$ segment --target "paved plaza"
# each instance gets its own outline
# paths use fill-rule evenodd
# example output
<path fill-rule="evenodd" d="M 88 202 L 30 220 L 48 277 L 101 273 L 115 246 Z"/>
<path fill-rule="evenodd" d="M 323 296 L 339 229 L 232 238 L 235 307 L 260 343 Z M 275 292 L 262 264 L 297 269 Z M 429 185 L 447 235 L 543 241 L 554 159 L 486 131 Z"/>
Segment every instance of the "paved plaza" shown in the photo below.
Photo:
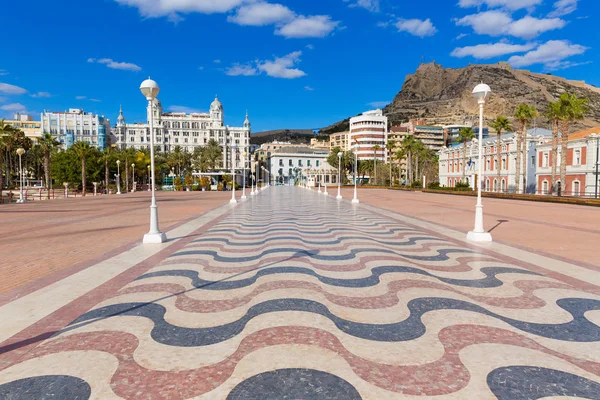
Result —
<path fill-rule="evenodd" d="M 578 257 L 537 248 L 542 241 L 520 240 L 528 223 L 536 226 L 536 212 L 509 213 L 510 220 L 496 228 L 500 241 L 479 246 L 465 241 L 465 231 L 471 228 L 474 199 L 459 199 L 453 216 L 437 219 L 424 212 L 428 208 L 443 213 L 441 206 L 426 202 L 453 201 L 458 197 L 417 197 L 385 191 L 362 191 L 364 203 L 357 206 L 296 187 L 273 187 L 231 207 L 221 193 L 193 212 L 193 207 L 164 226 L 171 241 L 161 245 L 141 245 L 139 237 L 114 229 L 129 246 L 95 255 L 86 265 L 45 274 L 44 285 L 31 282 L 7 291 L 0 299 L 0 399 L 374 399 L 508 399 L 575 398 L 600 399 L 600 276 L 596 261 L 583 252 Z M 562 229 L 572 234 L 564 239 L 568 244 L 576 235 L 567 228 L 574 222 L 560 220 L 539 229 Z M 597 217 L 597 210 L 580 207 L 573 214 L 586 213 L 588 221 Z M 529 203 L 506 202 L 507 209 L 528 210 Z M 589 226 L 583 240 L 598 234 Z M 159 203 L 163 222 L 167 200 Z M 495 215 L 504 212 L 491 206 L 485 210 Z M 98 238 L 113 234 L 109 231 L 92 233 Z M 469 202 L 471 212 L 462 209 L 462 201 Z M 109 199 L 92 200 L 86 207 Z M 488 230 L 498 223 L 487 220 Z M 508 228 L 516 229 L 511 240 Z M 198 204 L 191 193 L 189 203 Z"/>

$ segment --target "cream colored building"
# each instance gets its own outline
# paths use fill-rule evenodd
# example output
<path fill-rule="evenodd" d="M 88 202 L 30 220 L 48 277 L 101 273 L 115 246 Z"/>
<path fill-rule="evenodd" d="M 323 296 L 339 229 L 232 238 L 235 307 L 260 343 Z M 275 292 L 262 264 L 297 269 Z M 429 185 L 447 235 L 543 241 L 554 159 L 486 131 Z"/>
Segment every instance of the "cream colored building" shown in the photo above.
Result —
<path fill-rule="evenodd" d="M 31 139 L 38 139 L 42 137 L 41 121 L 34 121 L 32 116 L 16 113 L 14 115 L 12 120 L 5 120 L 5 123 L 16 129 L 18 129 L 24 132 L 25 136 Z"/>
<path fill-rule="evenodd" d="M 334 133 L 330 135 L 330 148 L 333 148 L 338 147 L 344 151 L 346 151 L 350 150 L 349 136 L 349 132 L 345 131 L 347 132 L 344 132 Z"/>
<path fill-rule="evenodd" d="M 242 127 L 231 127 L 224 124 L 224 108 L 217 96 L 210 106 L 210 113 L 189 113 L 163 112 L 161 101 L 155 101 L 153 109 L 147 108 L 147 118 L 148 122 L 127 124 L 121 108 L 116 126 L 112 132 L 116 145 L 121 148 L 131 148 L 140 149 L 150 147 L 150 132 L 149 121 L 152 112 L 155 132 L 155 144 L 161 151 L 169 152 L 178 146 L 184 151 L 192 153 L 195 148 L 205 146 L 211 140 L 215 140 L 223 148 L 223 168 L 231 168 L 231 155 L 233 150 L 235 160 L 234 164 L 236 169 L 243 167 L 243 153 L 249 154 L 251 126 L 247 113 Z M 232 151 L 232 145 L 236 146 Z"/>

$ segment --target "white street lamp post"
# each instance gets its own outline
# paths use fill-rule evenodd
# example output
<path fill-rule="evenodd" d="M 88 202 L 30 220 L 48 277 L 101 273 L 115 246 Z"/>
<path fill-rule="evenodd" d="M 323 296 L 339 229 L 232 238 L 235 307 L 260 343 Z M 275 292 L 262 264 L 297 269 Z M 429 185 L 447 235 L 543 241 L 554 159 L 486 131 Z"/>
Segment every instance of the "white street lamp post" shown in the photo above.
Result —
<path fill-rule="evenodd" d="M 355 160 L 354 167 L 354 196 L 352 202 L 354 204 L 358 204 L 359 200 L 357 196 L 357 186 L 358 166 L 358 150 L 359 148 L 357 143 L 355 146 L 355 152 L 354 156 Z"/>
<path fill-rule="evenodd" d="M 159 230 L 158 211 L 158 207 L 156 203 L 155 174 L 154 143 L 154 124 L 153 120 L 154 110 L 154 101 L 158 94 L 160 89 L 157 83 L 149 78 L 149 79 L 142 82 L 140 89 L 142 93 L 146 97 L 150 110 L 150 134 L 151 182 L 151 195 L 150 218 L 150 231 L 144 236 L 143 243 L 154 244 L 166 242 L 167 238 L 166 235 Z"/>
<path fill-rule="evenodd" d="M 245 151 L 243 154 L 243 183 L 242 188 L 243 188 L 241 200 L 245 200 L 247 199 L 246 192 L 246 163 L 248 154 Z"/>
<path fill-rule="evenodd" d="M 482 158 L 483 144 L 483 114 L 486 97 L 492 92 L 488 85 L 481 83 L 474 88 L 473 95 L 478 101 L 480 114 L 479 119 L 478 168 L 477 184 L 478 190 L 478 194 L 476 208 L 474 230 L 468 233 L 467 238 L 469 240 L 479 242 L 492 242 L 492 235 L 484 230 L 482 196 L 482 190 L 481 186 L 483 171 L 483 162 Z"/>
<path fill-rule="evenodd" d="M 236 147 L 235 143 L 232 140 L 231 151 L 231 165 L 232 185 L 232 197 L 230 201 L 230 204 L 236 204 L 237 202 L 236 198 L 235 197 L 235 171 L 234 158 L 234 154 Z"/>
<path fill-rule="evenodd" d="M 336 199 L 338 200 L 342 200 L 341 189 L 341 172 L 342 152 L 340 152 L 342 151 L 338 152 L 338 191 Z"/>
<path fill-rule="evenodd" d="M 24 177 L 22 165 L 22 156 L 25 152 L 25 149 L 21 148 L 18 148 L 16 152 L 18 154 L 19 158 L 19 162 L 20 182 L 20 197 L 18 201 L 16 202 L 22 204 L 27 202 L 27 201 L 24 196 L 23 185 L 24 187 Z"/>
<path fill-rule="evenodd" d="M 119 160 L 116 161 L 118 170 L 116 177 L 117 181 L 117 194 L 119 195 L 121 194 L 120 185 L 120 160 Z"/>
<path fill-rule="evenodd" d="M 135 174 L 135 164 L 133 163 L 131 164 L 132 168 L 132 192 L 134 192 L 136 191 Z"/>
<path fill-rule="evenodd" d="M 148 179 L 150 180 L 151 176 L 150 165 L 147 166 L 148 172 Z M 150 181 L 148 183 L 148 191 L 151 191 L 151 188 Z"/>
<path fill-rule="evenodd" d="M 319 182 L 318 191 L 319 194 L 323 194 L 322 193 L 321 187 L 322 183 L 321 179 L 319 179 L 318 178 L 322 177 L 321 176 L 321 172 L 320 170 L 316 170 L 315 178 L 316 180 L 317 178 Z"/>

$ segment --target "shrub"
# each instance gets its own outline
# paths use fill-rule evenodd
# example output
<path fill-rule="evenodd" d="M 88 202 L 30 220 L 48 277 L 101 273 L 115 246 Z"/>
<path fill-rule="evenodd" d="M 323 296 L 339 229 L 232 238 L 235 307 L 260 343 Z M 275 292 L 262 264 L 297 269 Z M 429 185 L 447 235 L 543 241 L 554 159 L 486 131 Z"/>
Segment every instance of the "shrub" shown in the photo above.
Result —
<path fill-rule="evenodd" d="M 413 188 L 422 188 L 423 185 L 421 181 L 414 181 L 411 185 L 410 187 Z"/>
<path fill-rule="evenodd" d="M 431 189 L 439 189 L 440 187 L 440 183 L 438 182 L 431 182 L 430 184 L 429 182 L 428 188 Z"/>
<path fill-rule="evenodd" d="M 467 182 L 459 182 L 454 186 L 457 188 L 464 188 L 471 189 L 469 183 Z"/>

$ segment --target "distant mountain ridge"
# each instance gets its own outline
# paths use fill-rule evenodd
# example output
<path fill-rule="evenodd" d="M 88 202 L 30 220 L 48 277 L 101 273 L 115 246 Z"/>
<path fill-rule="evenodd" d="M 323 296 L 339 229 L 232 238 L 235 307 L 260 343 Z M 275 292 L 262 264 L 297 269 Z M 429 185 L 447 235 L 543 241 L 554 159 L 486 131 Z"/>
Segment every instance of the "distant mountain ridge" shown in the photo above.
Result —
<path fill-rule="evenodd" d="M 485 115 L 489 121 L 499 115 L 512 116 L 516 105 L 522 103 L 532 104 L 543 115 L 549 102 L 556 100 L 563 91 L 589 99 L 590 113 L 579 125 L 588 127 L 600 125 L 600 89 L 581 81 L 575 81 L 547 74 L 534 73 L 526 70 L 515 70 L 508 63 L 488 64 L 473 64 L 463 68 L 445 68 L 435 62 L 420 65 L 414 74 L 407 75 L 401 91 L 396 95 L 392 103 L 384 108 L 384 112 L 394 125 L 415 118 L 425 118 L 429 124 L 458 124 L 469 123 L 478 116 L 478 106 L 471 94 L 473 87 L 482 82 L 489 84 L 493 93 L 486 104 Z M 539 125 L 545 125 L 544 117 L 539 117 Z"/>
<path fill-rule="evenodd" d="M 259 145 L 273 141 L 290 142 L 296 144 L 309 144 L 311 138 L 317 137 L 313 130 L 305 129 L 277 129 L 279 130 L 274 130 L 252 133 L 250 140 L 251 144 Z"/>

